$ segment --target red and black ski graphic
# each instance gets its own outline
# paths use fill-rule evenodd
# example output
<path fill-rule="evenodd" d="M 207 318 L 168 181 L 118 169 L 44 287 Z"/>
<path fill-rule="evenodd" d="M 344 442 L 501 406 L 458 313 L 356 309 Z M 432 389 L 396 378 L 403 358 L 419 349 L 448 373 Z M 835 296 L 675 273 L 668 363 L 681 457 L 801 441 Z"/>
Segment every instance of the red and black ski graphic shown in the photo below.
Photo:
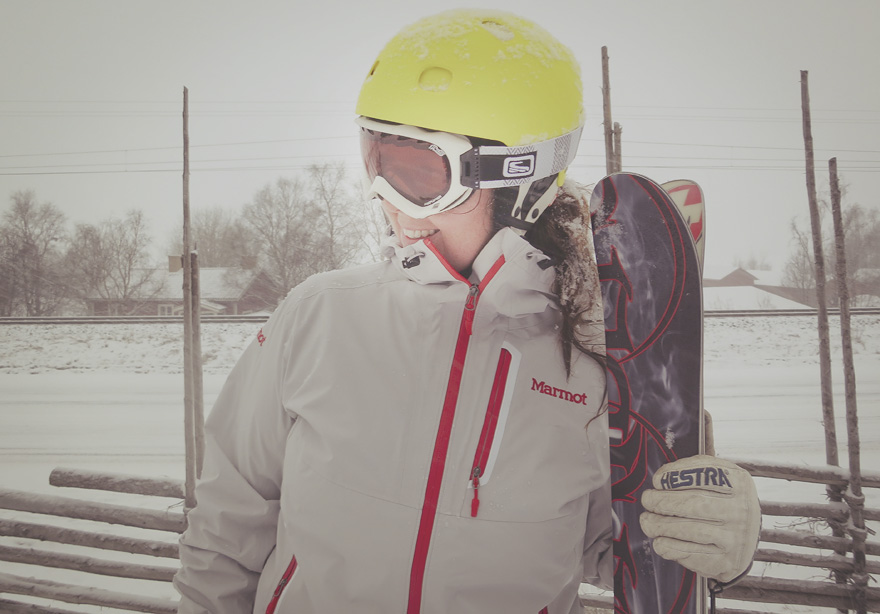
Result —
<path fill-rule="evenodd" d="M 694 614 L 702 611 L 702 582 L 691 572 L 654 554 L 649 540 L 639 528 L 640 497 L 658 467 L 672 460 L 700 453 L 702 438 L 702 299 L 700 265 L 691 232 L 673 200 L 659 185 L 640 175 L 619 172 L 602 180 L 594 189 L 591 200 L 594 235 L 604 306 L 606 336 L 613 507 L 621 525 L 615 539 L 615 611 L 620 614 Z"/>

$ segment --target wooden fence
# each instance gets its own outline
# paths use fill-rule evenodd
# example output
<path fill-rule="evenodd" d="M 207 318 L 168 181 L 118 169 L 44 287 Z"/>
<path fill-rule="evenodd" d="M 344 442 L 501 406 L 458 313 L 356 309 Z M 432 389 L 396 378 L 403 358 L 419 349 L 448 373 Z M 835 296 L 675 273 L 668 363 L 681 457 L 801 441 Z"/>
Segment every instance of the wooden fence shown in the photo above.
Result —
<path fill-rule="evenodd" d="M 0 509 L 25 512 L 28 519 L 0 519 L 0 536 L 14 538 L 15 545 L 0 545 L 0 560 L 32 567 L 38 578 L 0 572 L 0 608 L 1 612 L 40 614 L 77 614 L 58 607 L 64 604 L 85 604 L 136 612 L 167 614 L 176 612 L 176 601 L 150 596 L 150 585 L 170 582 L 178 566 L 176 540 L 132 537 L 132 528 L 149 529 L 172 538 L 183 531 L 187 522 L 179 504 L 185 494 L 182 482 L 57 469 L 51 473 L 50 483 L 56 486 L 130 493 L 148 498 L 163 497 L 168 503 L 164 509 L 150 510 L 136 506 L 96 503 L 80 498 L 0 490 Z M 795 568 L 800 576 L 825 576 L 825 580 L 772 577 L 755 571 L 719 596 L 719 614 L 746 614 L 764 611 L 760 609 L 742 609 L 742 602 L 797 605 L 855 611 L 859 588 L 848 576 L 853 573 L 853 536 L 822 535 L 812 530 L 764 529 L 755 561 Z M 824 484 L 846 489 L 847 471 L 831 467 L 799 467 L 729 458 L 757 477 Z M 849 514 L 846 502 L 777 502 L 761 500 L 762 513 L 767 516 L 813 519 L 820 525 L 847 526 Z M 135 579 L 145 587 L 142 596 L 96 588 L 107 584 L 99 576 Z M 76 586 L 46 579 L 48 568 L 85 571 L 90 579 Z M 95 553 L 104 550 L 155 557 L 156 565 L 100 558 Z M 868 574 L 880 574 L 880 540 L 865 540 Z M 869 586 L 864 589 L 864 611 L 880 612 L 880 588 Z M 89 531 L 58 525 L 57 519 L 77 519 L 98 522 L 101 529 Z M 611 597 L 585 597 L 581 600 L 587 608 L 611 609 Z M 880 473 L 863 474 L 864 487 L 880 488 Z M 44 600 L 38 605 L 13 600 L 3 595 L 36 597 Z M 865 520 L 880 521 L 880 509 L 864 509 Z M 90 554 L 66 552 L 64 546 L 79 546 Z"/>
<path fill-rule="evenodd" d="M 187 526 L 182 506 L 184 491 L 182 482 L 57 469 L 50 475 L 50 483 L 55 486 L 136 494 L 144 499 L 144 505 L 122 505 L 91 501 L 85 498 L 0 490 L 0 509 L 26 513 L 0 519 L 0 536 L 15 538 L 0 545 L 0 561 L 20 564 L 37 576 L 0 573 L 0 611 L 12 613 L 49 614 L 79 614 L 66 609 L 59 609 L 59 603 L 91 605 L 102 608 L 158 614 L 176 614 L 177 602 L 172 597 L 161 598 L 154 595 L 175 593 L 168 585 L 179 566 L 177 537 Z M 137 592 L 124 592 L 105 589 L 110 577 L 136 580 Z M 58 575 L 49 570 L 77 570 L 80 583 L 65 583 L 50 579 Z M 75 528 L 73 521 L 88 521 L 89 529 Z M 39 599 L 14 600 L 3 595 L 26 596 Z M 142 556 L 110 557 L 112 551 Z M 143 509 L 151 505 L 155 508 L 157 501 L 160 509 Z M 140 532 L 150 537 L 135 537 Z"/>

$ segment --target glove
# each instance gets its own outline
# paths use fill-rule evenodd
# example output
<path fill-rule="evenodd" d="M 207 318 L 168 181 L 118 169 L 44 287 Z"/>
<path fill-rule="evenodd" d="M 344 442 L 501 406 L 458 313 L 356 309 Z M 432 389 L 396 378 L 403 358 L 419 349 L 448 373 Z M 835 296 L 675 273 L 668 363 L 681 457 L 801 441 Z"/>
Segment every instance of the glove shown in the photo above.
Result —
<path fill-rule="evenodd" d="M 677 562 L 700 575 L 725 583 L 729 583 L 748 571 L 757 548 L 761 525 L 760 505 L 754 483 L 749 473 L 735 464 L 712 456 L 699 455 L 678 460 L 662 466 L 653 476 L 653 488 L 643 492 L 641 502 L 646 511 L 640 515 L 640 524 L 645 534 L 653 540 L 653 550 L 663 558 Z"/>

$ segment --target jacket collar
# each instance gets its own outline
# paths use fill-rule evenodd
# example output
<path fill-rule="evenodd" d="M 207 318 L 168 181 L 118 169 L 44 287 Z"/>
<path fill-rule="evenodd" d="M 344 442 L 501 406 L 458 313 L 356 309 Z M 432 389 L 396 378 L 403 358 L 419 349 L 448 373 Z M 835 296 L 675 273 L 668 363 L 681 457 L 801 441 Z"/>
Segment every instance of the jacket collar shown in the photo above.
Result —
<path fill-rule="evenodd" d="M 422 240 L 403 248 L 393 234 L 386 243 L 385 254 L 402 274 L 417 283 L 424 285 L 436 284 L 454 287 L 465 283 L 480 284 L 502 257 L 503 263 L 490 280 L 482 285 L 480 304 L 491 303 L 499 313 L 512 316 L 543 312 L 549 306 L 556 307 L 556 298 L 551 290 L 555 275 L 555 268 L 549 264 L 549 258 L 510 228 L 503 228 L 493 236 L 474 261 L 470 278 L 466 279 L 453 269 L 428 241 Z"/>

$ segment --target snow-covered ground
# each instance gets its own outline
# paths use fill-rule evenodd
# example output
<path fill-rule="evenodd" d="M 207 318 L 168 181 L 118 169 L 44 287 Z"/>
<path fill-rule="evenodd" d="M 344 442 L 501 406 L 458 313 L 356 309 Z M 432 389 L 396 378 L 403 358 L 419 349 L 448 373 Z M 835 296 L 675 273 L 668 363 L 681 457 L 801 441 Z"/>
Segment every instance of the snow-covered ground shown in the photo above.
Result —
<path fill-rule="evenodd" d="M 47 485 L 50 470 L 60 466 L 153 476 L 183 477 L 183 429 L 182 326 L 174 324 L 0 325 L 0 487 L 57 494 L 61 489 Z M 704 403 L 714 417 L 716 452 L 721 456 L 756 459 L 804 465 L 821 465 L 825 463 L 815 322 L 811 317 L 707 318 L 705 328 Z M 880 316 L 857 316 L 852 325 L 857 376 L 862 469 L 880 471 Z M 202 328 L 206 407 L 211 405 L 235 359 L 260 329 L 259 324 L 204 324 Z M 846 435 L 838 319 L 831 320 L 834 391 L 841 464 L 847 465 Z M 823 502 L 825 496 L 821 487 L 771 480 L 758 480 L 760 495 L 766 500 Z M 35 576 L 32 567 L 0 562 L 0 572 Z M 105 501 L 131 503 L 132 495 L 91 493 Z M 782 565 L 763 568 L 768 575 L 781 576 L 792 573 Z M 867 491 L 869 507 L 880 508 L 880 492 Z M 786 527 L 786 518 L 765 518 L 766 527 Z M 174 597 L 168 586 L 156 586 L 155 596 Z M 107 581 L 110 589 L 125 590 L 125 581 Z M 98 609 L 71 605 L 70 610 L 92 612 Z M 0 511 L 0 519 L 17 515 Z M 59 572 L 61 577 L 80 572 Z M 793 606 L 790 611 L 807 611 Z M 812 575 L 822 577 L 822 569 Z"/>

